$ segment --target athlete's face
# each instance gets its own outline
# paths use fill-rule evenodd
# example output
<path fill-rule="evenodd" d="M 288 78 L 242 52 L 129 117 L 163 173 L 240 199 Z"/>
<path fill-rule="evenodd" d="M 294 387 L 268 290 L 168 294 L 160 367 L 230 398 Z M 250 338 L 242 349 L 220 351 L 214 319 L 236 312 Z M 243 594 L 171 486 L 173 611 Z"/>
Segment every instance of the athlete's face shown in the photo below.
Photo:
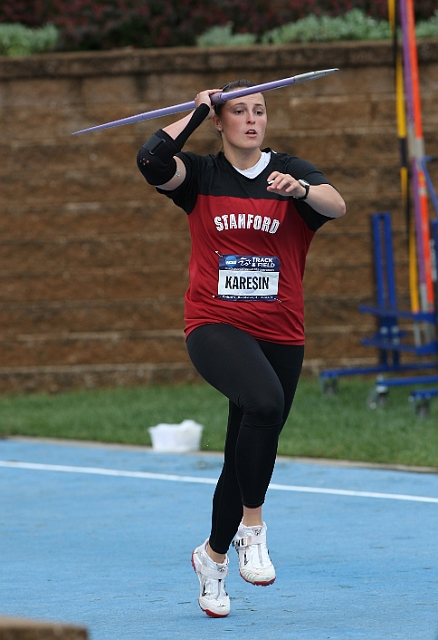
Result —
<path fill-rule="evenodd" d="M 228 144 L 236 148 L 248 149 L 260 148 L 264 138 L 267 122 L 267 118 L 266 107 L 263 95 L 258 93 L 241 98 L 237 98 L 224 103 L 220 116 L 214 116 L 214 121 L 217 128 L 221 133 L 224 147 Z"/>

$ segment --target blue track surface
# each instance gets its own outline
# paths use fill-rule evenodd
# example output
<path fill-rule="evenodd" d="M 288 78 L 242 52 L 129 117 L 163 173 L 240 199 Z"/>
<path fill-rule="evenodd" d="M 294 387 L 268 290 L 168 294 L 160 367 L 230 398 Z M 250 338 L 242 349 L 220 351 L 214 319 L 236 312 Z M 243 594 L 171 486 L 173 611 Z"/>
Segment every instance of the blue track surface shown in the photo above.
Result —
<path fill-rule="evenodd" d="M 0 440 L 0 614 L 64 621 L 87 626 L 92 640 L 242 639 L 263 640 L 275 634 L 276 640 L 367 639 L 436 640 L 438 629 L 438 479 L 437 475 L 278 461 L 265 508 L 269 547 L 277 572 L 277 582 L 266 588 L 250 586 L 238 576 L 236 553 L 230 550 L 230 574 L 227 583 L 232 609 L 228 619 L 209 619 L 197 606 L 198 583 L 190 563 L 191 550 L 208 536 L 212 491 L 221 466 L 220 456 L 157 454 L 147 450 Z"/>

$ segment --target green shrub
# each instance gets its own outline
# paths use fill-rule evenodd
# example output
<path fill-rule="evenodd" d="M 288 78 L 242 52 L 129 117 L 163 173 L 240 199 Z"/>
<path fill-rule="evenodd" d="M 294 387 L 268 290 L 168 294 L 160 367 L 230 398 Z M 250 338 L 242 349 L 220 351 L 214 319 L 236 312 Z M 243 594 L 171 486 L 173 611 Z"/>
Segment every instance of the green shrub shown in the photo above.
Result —
<path fill-rule="evenodd" d="M 260 40 L 265 44 L 275 44 L 279 45 L 294 42 L 336 41 L 347 40 L 378 40 L 390 38 L 390 30 L 388 22 L 372 18 L 358 9 L 354 9 L 341 16 L 334 17 L 310 15 L 304 18 L 271 30 L 265 33 Z M 419 21 L 416 25 L 416 38 L 431 38 L 438 37 L 438 10 L 429 20 Z"/>
<path fill-rule="evenodd" d="M 384 20 L 388 20 L 388 0 L 305 0 L 282 0 L 282 3 L 276 3 L 281 8 L 283 5 L 289 14 L 284 24 L 296 21 L 310 15 L 325 16 L 341 16 L 354 9 L 360 9 L 366 14 L 377 19 Z M 433 14 L 436 8 L 436 0 L 413 0 L 413 6 L 416 22 L 429 19 Z M 397 2 L 398 8 L 401 3 Z"/>
<path fill-rule="evenodd" d="M 438 9 L 431 18 L 426 21 L 422 21 L 417 23 L 416 28 L 416 34 L 418 38 L 438 38 Z"/>
<path fill-rule="evenodd" d="M 57 28 L 53 24 L 48 24 L 40 28 L 32 29 L 17 23 L 4 23 L 0 25 L 0 55 L 13 56 L 23 56 L 48 51 L 54 49 L 58 41 L 59 35 Z"/>
<path fill-rule="evenodd" d="M 265 33 L 260 41 L 265 44 L 283 44 L 292 42 L 359 40 L 375 40 L 386 39 L 390 37 L 390 28 L 388 22 L 374 19 L 366 15 L 359 9 L 354 9 L 341 16 L 334 17 L 310 15 L 295 22 L 274 29 Z"/>
<path fill-rule="evenodd" d="M 196 45 L 201 47 L 228 46 L 232 47 L 237 46 L 242 46 L 255 44 L 257 38 L 255 34 L 239 33 L 232 33 L 233 23 L 230 22 L 226 25 L 212 27 L 196 39 Z"/>

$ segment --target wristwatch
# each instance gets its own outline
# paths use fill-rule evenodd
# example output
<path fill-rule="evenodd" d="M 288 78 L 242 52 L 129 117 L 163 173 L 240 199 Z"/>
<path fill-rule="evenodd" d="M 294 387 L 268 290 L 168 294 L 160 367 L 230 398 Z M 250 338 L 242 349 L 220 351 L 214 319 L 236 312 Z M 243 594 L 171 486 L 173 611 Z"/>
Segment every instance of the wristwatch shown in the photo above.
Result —
<path fill-rule="evenodd" d="M 297 181 L 305 188 L 305 194 L 301 197 L 294 197 L 295 199 L 300 200 L 305 200 L 308 196 L 310 185 L 308 182 L 302 179 L 298 179 Z"/>

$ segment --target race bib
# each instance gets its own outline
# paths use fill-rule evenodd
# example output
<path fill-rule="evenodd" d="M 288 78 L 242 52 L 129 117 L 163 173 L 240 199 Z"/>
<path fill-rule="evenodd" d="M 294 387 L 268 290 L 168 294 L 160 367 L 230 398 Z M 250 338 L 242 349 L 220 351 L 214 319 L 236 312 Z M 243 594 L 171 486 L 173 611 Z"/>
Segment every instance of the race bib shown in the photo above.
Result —
<path fill-rule="evenodd" d="M 231 301 L 260 301 L 271 302 L 277 300 L 280 266 L 279 258 L 268 256 L 258 256 L 222 255 L 219 258 L 218 295 L 220 299 Z"/>

